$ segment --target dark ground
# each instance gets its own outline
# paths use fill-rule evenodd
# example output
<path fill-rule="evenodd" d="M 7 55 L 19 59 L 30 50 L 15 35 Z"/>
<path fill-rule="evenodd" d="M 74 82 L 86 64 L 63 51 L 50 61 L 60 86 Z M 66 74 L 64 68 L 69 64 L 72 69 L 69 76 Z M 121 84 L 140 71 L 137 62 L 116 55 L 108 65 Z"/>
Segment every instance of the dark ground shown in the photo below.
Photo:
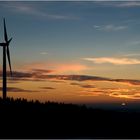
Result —
<path fill-rule="evenodd" d="M 34 138 L 32 139 L 39 138 L 68 138 L 108 138 L 129 138 L 133 139 L 136 138 L 140 138 L 140 112 L 127 112 L 106 110 L 92 109 L 86 108 L 85 106 L 81 106 L 69 104 L 61 104 L 49 102 L 44 104 L 37 102 L 26 102 L 28 101 L 19 99 L 15 100 L 11 99 L 7 99 L 5 102 L 0 98 L 0 138 Z"/>

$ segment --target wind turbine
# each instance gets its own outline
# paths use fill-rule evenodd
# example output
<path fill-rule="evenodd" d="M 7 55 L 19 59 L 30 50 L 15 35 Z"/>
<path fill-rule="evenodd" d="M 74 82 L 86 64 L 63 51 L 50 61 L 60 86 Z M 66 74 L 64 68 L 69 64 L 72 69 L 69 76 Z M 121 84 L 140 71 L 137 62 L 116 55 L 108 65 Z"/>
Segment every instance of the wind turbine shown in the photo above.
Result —
<path fill-rule="evenodd" d="M 3 19 L 4 29 L 4 42 L 0 43 L 0 46 L 4 47 L 3 48 L 3 98 L 5 101 L 7 94 L 6 96 L 7 90 L 7 79 L 6 64 L 6 56 L 7 56 L 9 64 L 10 69 L 10 73 L 12 77 L 12 72 L 11 65 L 10 56 L 9 45 L 12 39 L 11 37 L 8 41 L 8 37 L 6 27 L 5 18 Z"/>

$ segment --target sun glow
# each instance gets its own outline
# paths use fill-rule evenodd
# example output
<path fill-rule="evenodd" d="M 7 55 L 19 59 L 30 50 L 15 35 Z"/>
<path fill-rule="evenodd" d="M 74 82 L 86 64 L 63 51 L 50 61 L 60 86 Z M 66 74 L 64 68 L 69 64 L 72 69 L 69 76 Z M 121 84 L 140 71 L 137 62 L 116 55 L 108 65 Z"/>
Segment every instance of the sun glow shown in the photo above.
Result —
<path fill-rule="evenodd" d="M 113 102 L 111 101 L 118 102 L 122 101 L 125 99 L 132 101 L 130 100 L 139 100 L 140 98 L 140 93 L 137 91 L 140 90 L 140 86 L 130 86 L 126 84 L 108 81 L 89 81 L 91 80 L 83 81 L 76 81 L 64 79 L 65 78 L 61 79 L 60 77 L 56 77 L 52 78 L 49 78 L 42 81 L 30 80 L 21 80 L 15 81 L 13 82 L 9 80 L 8 87 L 9 87 L 8 92 L 8 96 L 16 98 L 16 97 L 21 98 L 25 98 L 29 100 L 35 99 L 34 100 L 46 101 L 50 101 L 79 103 L 86 103 L 91 102 L 89 103 L 106 102 Z"/>

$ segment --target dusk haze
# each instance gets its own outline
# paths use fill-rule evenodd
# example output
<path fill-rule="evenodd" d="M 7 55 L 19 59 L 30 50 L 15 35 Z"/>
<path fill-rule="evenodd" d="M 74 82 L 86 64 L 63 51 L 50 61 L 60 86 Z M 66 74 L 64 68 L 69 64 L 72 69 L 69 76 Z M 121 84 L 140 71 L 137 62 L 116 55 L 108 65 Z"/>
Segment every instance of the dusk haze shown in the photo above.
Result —
<path fill-rule="evenodd" d="M 140 24 L 139 16 L 140 8 L 140 2 L 99 2 L 95 1 L 85 2 L 68 2 L 64 1 L 60 2 L 49 1 L 39 2 L 22 2 L 0 2 L 0 8 L 1 24 L 3 16 L 6 18 L 9 35 L 13 37 L 13 40 L 10 47 L 13 70 L 13 78 L 9 78 L 8 87 L 9 97 L 18 97 L 30 99 L 37 99 L 41 101 L 46 101 L 46 100 L 63 102 L 82 103 L 109 102 L 115 102 L 122 101 L 120 102 L 138 101 L 140 98 L 140 81 L 135 82 L 136 80 L 140 80 L 140 76 L 139 72 L 140 68 L 140 53 L 139 55 L 140 47 L 140 32 L 139 28 Z M 83 80 L 81 75 L 88 76 L 95 76 L 103 78 L 116 79 L 124 79 L 124 81 L 97 80 L 96 78 L 89 80 L 85 78 Z M 70 79 L 70 75 L 78 75 L 79 78 Z M 2 23 L 1 26 L 1 41 L 3 36 Z M 61 76 L 58 75 L 65 75 L 67 80 Z M 57 75 L 57 76 L 50 77 L 47 75 Z"/>

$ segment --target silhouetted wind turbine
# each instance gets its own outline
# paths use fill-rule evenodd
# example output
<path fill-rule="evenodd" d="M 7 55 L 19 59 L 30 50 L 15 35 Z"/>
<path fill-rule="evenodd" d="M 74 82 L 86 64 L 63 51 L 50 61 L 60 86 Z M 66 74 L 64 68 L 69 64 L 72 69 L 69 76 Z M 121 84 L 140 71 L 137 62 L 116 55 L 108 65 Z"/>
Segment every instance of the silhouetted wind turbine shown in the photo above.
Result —
<path fill-rule="evenodd" d="M 3 99 L 6 99 L 7 85 L 7 80 L 6 65 L 6 56 L 7 56 L 9 64 L 10 69 L 10 73 L 12 77 L 12 72 L 11 65 L 10 56 L 9 45 L 12 39 L 11 37 L 8 41 L 8 37 L 6 27 L 5 18 L 3 19 L 4 29 L 4 40 L 6 40 L 2 43 L 0 43 L 0 46 L 4 47 L 3 48 Z"/>

